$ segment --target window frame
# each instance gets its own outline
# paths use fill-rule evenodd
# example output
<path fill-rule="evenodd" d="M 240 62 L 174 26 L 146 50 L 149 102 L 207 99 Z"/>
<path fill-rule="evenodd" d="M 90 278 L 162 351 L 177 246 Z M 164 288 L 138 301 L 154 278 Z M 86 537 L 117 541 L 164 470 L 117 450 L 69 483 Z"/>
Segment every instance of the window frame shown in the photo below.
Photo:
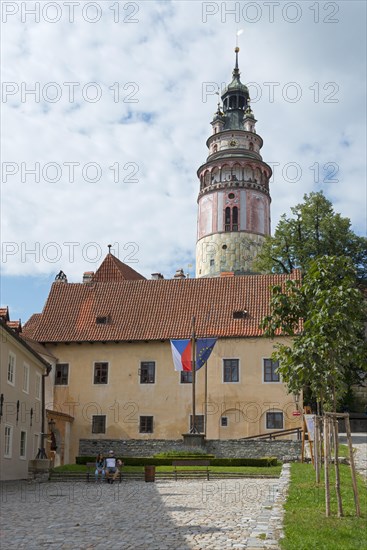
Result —
<path fill-rule="evenodd" d="M 192 384 L 192 371 L 186 371 L 182 370 L 181 372 L 180 370 L 180 384 L 186 385 L 187 384 Z M 183 380 L 186 376 L 190 378 L 189 374 L 190 376 L 191 374 L 191 380 Z"/>
<path fill-rule="evenodd" d="M 154 433 L 154 416 L 152 415 L 140 415 L 139 418 L 139 433 L 144 433 L 142 434 L 150 433 Z"/>
<path fill-rule="evenodd" d="M 27 433 L 25 430 L 21 430 L 20 432 L 19 447 L 19 458 L 23 460 L 25 460 L 27 456 Z M 22 438 L 22 434 L 24 434 L 24 438 Z"/>
<path fill-rule="evenodd" d="M 279 372 L 277 375 L 274 371 L 274 369 L 279 367 L 279 361 L 273 361 L 271 358 L 267 357 L 263 357 L 262 382 L 266 384 L 271 383 L 269 384 L 281 383 L 281 378 Z M 271 370 L 270 374 L 271 378 L 272 379 L 268 380 L 265 379 L 266 375 L 266 369 L 267 367 L 266 362 L 270 362 L 269 361 L 271 362 Z M 277 380 L 273 379 L 273 375 L 279 378 Z M 275 366 L 276 362 L 277 363 L 276 367 Z"/>
<path fill-rule="evenodd" d="M 228 357 L 222 359 L 223 369 L 223 378 L 222 376 L 223 383 L 227 384 L 235 384 L 240 383 L 240 359 L 238 358 L 228 358 Z M 237 370 L 237 380 L 227 380 L 225 379 L 226 367 L 227 369 L 225 362 L 228 361 L 237 361 L 237 366 L 236 364 Z M 232 374 L 231 377 L 232 379 Z"/>
<path fill-rule="evenodd" d="M 203 434 L 205 434 L 205 415 L 203 414 L 195 414 L 195 418 L 196 420 L 199 419 L 199 424 L 196 423 L 196 427 L 198 428 L 202 428 L 203 429 L 198 429 L 198 433 Z M 191 413 L 189 416 L 189 433 L 191 433 L 192 427 L 192 422 L 193 416 Z"/>
<path fill-rule="evenodd" d="M 91 428 L 92 434 L 105 434 L 106 432 L 106 415 L 92 415 L 92 424 Z M 101 429 L 97 431 L 96 428 L 99 427 L 96 422 L 101 422 L 101 419 L 103 419 L 101 425 Z M 98 419 L 98 421 L 96 420 L 94 419 Z"/>
<path fill-rule="evenodd" d="M 16 365 L 16 355 L 11 351 L 9 351 L 8 356 L 7 380 L 7 383 L 13 386 L 15 386 Z M 8 376 L 11 375 L 10 377 Z"/>
<path fill-rule="evenodd" d="M 154 361 L 140 361 L 139 376 L 139 383 L 143 385 L 149 384 L 148 385 L 157 383 L 156 382 L 156 362 Z M 143 380 L 143 370 L 146 371 L 144 370 L 148 369 L 147 373 L 147 377 L 146 380 Z M 149 371 L 150 367 L 154 368 L 153 369 L 153 377 Z"/>
<path fill-rule="evenodd" d="M 5 424 L 4 429 L 4 435 L 5 439 L 4 440 L 4 458 L 12 458 L 13 442 L 13 434 L 14 430 L 13 426 L 9 424 Z M 9 434 L 7 436 L 7 430 L 9 430 Z"/>
<path fill-rule="evenodd" d="M 108 361 L 95 361 L 93 364 L 93 385 L 108 385 L 109 381 L 109 366 L 110 366 Z M 106 372 L 104 375 L 103 372 L 98 374 L 98 377 L 95 369 L 102 368 L 102 366 L 106 368 Z M 105 381 L 101 381 L 104 379 L 105 377 Z M 99 376 L 99 380 L 98 382 L 98 378 Z"/>
<path fill-rule="evenodd" d="M 284 415 L 283 411 L 278 411 L 274 410 L 272 411 L 266 411 L 265 422 L 265 429 L 274 431 L 275 430 L 283 430 L 284 428 Z M 276 415 L 280 415 L 281 419 L 281 427 L 276 427 L 274 426 L 270 427 L 268 426 L 270 418 L 269 419 L 270 415 L 273 415 L 273 417 Z M 276 424 L 276 422 L 275 417 L 274 419 L 271 423 Z"/>
<path fill-rule="evenodd" d="M 35 378 L 35 399 L 39 401 L 41 400 L 42 392 L 42 376 L 37 372 L 36 371 Z"/>
<path fill-rule="evenodd" d="M 55 366 L 55 370 L 54 385 L 57 386 L 68 386 L 69 382 L 69 374 L 70 364 L 68 363 L 56 363 Z M 62 376 L 58 376 L 58 367 L 67 367 L 66 382 L 63 382 L 65 375 L 66 374 L 62 374 Z M 62 381 L 57 381 L 60 379 Z"/>
<path fill-rule="evenodd" d="M 29 364 L 25 363 L 23 363 L 23 373 L 22 390 L 24 393 L 29 394 L 30 368 Z M 26 384 L 25 386 L 25 382 L 26 380 Z M 24 374 L 27 373 L 26 375 Z"/>

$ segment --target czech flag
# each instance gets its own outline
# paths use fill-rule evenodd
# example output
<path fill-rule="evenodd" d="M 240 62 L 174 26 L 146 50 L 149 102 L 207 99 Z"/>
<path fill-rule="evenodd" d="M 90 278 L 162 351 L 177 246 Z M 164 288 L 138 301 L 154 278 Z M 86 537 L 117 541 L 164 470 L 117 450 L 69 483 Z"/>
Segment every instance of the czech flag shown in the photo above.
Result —
<path fill-rule="evenodd" d="M 191 339 L 186 339 L 184 340 L 171 340 L 171 344 L 174 366 L 176 371 L 192 371 L 192 344 Z M 205 363 L 208 359 L 212 351 L 217 340 L 216 338 L 204 338 L 196 340 L 196 370 L 199 370 Z"/>

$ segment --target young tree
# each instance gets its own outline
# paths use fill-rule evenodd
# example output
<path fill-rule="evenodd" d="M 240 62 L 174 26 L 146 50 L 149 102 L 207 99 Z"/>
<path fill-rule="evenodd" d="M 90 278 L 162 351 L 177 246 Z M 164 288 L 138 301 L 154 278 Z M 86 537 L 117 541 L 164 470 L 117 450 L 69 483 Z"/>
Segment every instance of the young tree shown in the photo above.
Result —
<path fill-rule="evenodd" d="M 256 267 L 261 271 L 270 272 L 289 273 L 297 267 L 306 272 L 310 264 L 315 258 L 323 256 L 345 256 L 350 257 L 356 270 L 357 276 L 360 280 L 367 280 L 367 239 L 356 235 L 351 229 L 350 220 L 334 212 L 332 204 L 321 192 L 313 193 L 304 196 L 304 202 L 295 206 L 291 209 L 293 216 L 288 218 L 284 213 L 277 227 L 274 236 L 267 238 L 257 258 Z"/>
<path fill-rule="evenodd" d="M 288 280 L 284 287 L 277 286 L 272 288 L 271 314 L 263 319 L 262 326 L 266 336 L 271 337 L 281 334 L 293 337 L 292 345 L 276 344 L 274 358 L 280 362 L 279 370 L 290 391 L 295 393 L 307 386 L 316 400 L 329 406 L 336 412 L 337 400 L 343 396 L 347 389 L 346 380 L 352 378 L 357 382 L 361 374 L 367 370 L 367 349 L 365 335 L 365 325 L 367 314 L 366 304 L 361 292 L 356 286 L 356 271 L 350 259 L 345 257 L 325 256 L 310 261 L 307 270 L 302 281 Z"/>

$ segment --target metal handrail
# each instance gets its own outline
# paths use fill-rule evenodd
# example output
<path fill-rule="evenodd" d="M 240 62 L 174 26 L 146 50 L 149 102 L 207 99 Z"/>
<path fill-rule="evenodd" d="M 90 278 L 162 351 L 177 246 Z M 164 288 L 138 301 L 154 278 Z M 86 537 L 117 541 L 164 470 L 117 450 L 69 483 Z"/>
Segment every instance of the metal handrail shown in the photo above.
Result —
<path fill-rule="evenodd" d="M 272 440 L 285 435 L 297 434 L 297 439 L 300 440 L 301 438 L 301 434 L 302 430 L 299 426 L 298 428 L 294 428 L 290 429 L 282 430 L 260 434 L 255 435 L 242 438 L 241 437 L 242 440 L 263 439 L 268 439 Z"/>

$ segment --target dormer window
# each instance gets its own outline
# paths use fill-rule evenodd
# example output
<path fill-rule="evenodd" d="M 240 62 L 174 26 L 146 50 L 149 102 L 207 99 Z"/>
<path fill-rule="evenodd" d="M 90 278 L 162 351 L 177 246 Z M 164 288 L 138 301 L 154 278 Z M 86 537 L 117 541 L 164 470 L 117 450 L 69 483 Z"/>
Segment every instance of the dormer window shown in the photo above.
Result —
<path fill-rule="evenodd" d="M 109 320 L 110 319 L 106 316 L 97 316 L 96 319 L 96 324 L 100 325 L 104 325 L 108 324 Z"/>
<path fill-rule="evenodd" d="M 241 310 L 237 311 L 234 311 L 233 314 L 233 319 L 245 319 L 247 315 L 247 311 L 245 310 Z"/>

